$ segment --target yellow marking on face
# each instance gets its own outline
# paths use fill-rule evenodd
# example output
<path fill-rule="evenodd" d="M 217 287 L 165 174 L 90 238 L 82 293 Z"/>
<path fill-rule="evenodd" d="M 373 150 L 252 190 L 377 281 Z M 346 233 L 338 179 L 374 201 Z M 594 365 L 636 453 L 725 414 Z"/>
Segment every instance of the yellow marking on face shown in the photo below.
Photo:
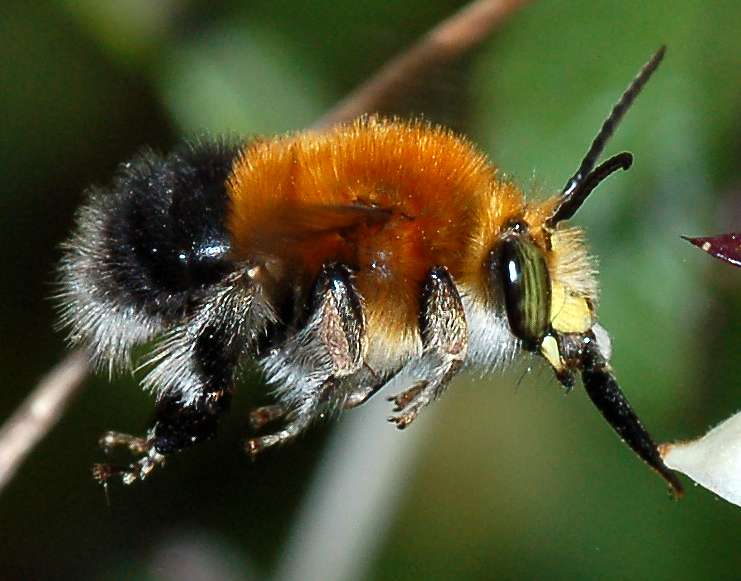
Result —
<path fill-rule="evenodd" d="M 542 340 L 540 348 L 541 353 L 554 369 L 557 373 L 563 370 L 563 364 L 556 339 L 552 335 L 548 335 Z"/>
<path fill-rule="evenodd" d="M 591 306 L 587 299 L 581 296 L 571 294 L 562 284 L 553 284 L 551 291 L 551 327 L 557 331 L 564 333 L 583 333 L 588 331 L 592 327 L 593 321 L 593 315 Z"/>

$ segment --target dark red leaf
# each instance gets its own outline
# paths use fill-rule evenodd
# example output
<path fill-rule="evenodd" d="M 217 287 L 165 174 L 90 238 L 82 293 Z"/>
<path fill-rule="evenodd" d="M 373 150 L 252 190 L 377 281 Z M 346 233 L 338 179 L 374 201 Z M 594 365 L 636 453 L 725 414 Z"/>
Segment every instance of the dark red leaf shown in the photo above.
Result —
<path fill-rule="evenodd" d="M 682 237 L 694 245 L 715 257 L 730 263 L 741 268 L 741 232 L 723 234 L 711 237 Z"/>

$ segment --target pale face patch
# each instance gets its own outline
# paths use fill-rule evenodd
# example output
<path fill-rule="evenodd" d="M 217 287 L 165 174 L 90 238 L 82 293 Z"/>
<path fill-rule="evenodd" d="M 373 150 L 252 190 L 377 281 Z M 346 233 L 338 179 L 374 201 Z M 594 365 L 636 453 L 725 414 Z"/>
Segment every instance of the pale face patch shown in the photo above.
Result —
<path fill-rule="evenodd" d="M 554 330 L 564 333 L 585 333 L 593 326 L 593 313 L 590 302 L 584 297 L 575 294 L 562 284 L 556 283 L 551 286 L 551 325 Z"/>

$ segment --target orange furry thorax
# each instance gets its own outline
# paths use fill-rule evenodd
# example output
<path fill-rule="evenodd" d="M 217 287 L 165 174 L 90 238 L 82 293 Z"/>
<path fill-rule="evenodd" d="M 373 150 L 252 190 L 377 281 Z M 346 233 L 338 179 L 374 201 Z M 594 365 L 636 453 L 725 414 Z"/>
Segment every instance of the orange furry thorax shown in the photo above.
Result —
<path fill-rule="evenodd" d="M 248 144 L 235 164 L 228 186 L 232 206 L 229 221 L 235 259 L 266 266 L 283 281 L 300 283 L 313 280 L 324 263 L 343 262 L 355 271 L 358 290 L 369 306 L 369 317 L 378 308 L 384 309 L 387 321 L 397 314 L 403 322 L 416 315 L 420 286 L 432 266 L 446 266 L 455 279 L 470 287 L 476 287 L 488 245 L 511 217 L 523 215 L 522 194 L 510 183 L 495 180 L 495 168 L 469 142 L 444 129 L 420 122 L 389 121 L 369 118 L 322 133 L 306 132 Z"/>

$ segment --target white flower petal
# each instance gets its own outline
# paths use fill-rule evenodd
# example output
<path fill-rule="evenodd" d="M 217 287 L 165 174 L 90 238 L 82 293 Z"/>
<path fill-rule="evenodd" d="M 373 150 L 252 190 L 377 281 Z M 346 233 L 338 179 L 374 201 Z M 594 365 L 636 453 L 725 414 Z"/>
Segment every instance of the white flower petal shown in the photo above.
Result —
<path fill-rule="evenodd" d="M 726 500 L 741 507 L 741 411 L 711 430 L 704 436 L 694 441 L 660 445 L 660 451 L 666 465 L 670 468 L 682 472 L 700 484 Z"/>

